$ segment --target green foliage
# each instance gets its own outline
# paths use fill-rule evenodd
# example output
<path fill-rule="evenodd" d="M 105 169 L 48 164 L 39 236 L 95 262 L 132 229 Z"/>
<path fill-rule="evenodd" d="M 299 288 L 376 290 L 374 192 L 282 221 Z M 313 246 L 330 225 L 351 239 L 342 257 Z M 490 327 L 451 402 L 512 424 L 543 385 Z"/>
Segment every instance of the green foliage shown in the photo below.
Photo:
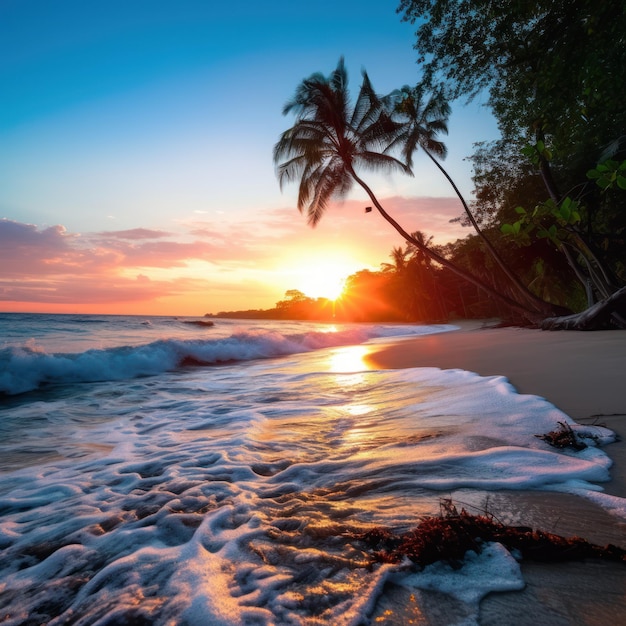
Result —
<path fill-rule="evenodd" d="M 488 103 L 497 120 L 503 138 L 491 145 L 482 145 L 472 159 L 475 167 L 476 203 L 473 210 L 487 223 L 501 224 L 500 233 L 526 247 L 550 243 L 550 248 L 560 250 L 571 275 L 584 287 L 592 283 L 595 297 L 604 297 L 626 279 L 626 162 L 626 108 L 623 101 L 626 78 L 626 13 L 622 2 L 587 0 L 530 0 L 523 2 L 496 3 L 491 0 L 400 0 L 398 10 L 406 21 L 416 24 L 416 48 L 427 86 L 445 89 L 449 96 L 470 98 L 488 93 Z"/>
<path fill-rule="evenodd" d="M 595 0 L 529 0 L 522 2 L 494 2 L 490 0 L 400 0 L 398 10 L 405 20 L 416 25 L 416 48 L 426 81 L 431 87 L 443 83 L 453 97 L 465 96 L 471 98 L 488 90 L 490 104 L 505 138 L 513 139 L 525 134 L 532 138 L 538 128 L 551 137 L 550 145 L 555 157 L 571 159 L 604 145 L 625 129 L 626 109 L 623 105 L 624 79 L 626 64 L 626 12 L 622 3 L 615 0 L 600 3 Z"/>
<path fill-rule="evenodd" d="M 516 207 L 515 211 L 521 217 L 511 224 L 506 223 L 501 226 L 501 232 L 506 235 L 514 236 L 520 239 L 520 243 L 528 243 L 530 235 L 534 232 L 539 239 L 548 239 L 558 248 L 571 236 L 571 232 L 568 228 L 580 222 L 579 202 L 567 197 L 557 205 L 551 198 L 537 205 L 530 213 L 521 206 Z"/>
<path fill-rule="evenodd" d="M 503 224 L 501 227 L 502 233 L 506 235 L 514 235 L 516 236 L 520 234 L 521 229 L 522 225 L 522 221 L 518 220 L 512 224 Z"/>
<path fill-rule="evenodd" d="M 544 141 L 539 140 L 534 144 L 527 144 L 522 148 L 521 153 L 528 158 L 533 165 L 539 165 L 542 158 L 549 162 L 552 158 L 552 153 L 546 146 Z"/>
<path fill-rule="evenodd" d="M 626 190 L 626 160 L 619 162 L 609 159 L 599 164 L 594 168 L 589 170 L 587 173 L 588 178 L 595 181 L 598 186 L 604 191 L 616 187 L 622 190 Z"/>

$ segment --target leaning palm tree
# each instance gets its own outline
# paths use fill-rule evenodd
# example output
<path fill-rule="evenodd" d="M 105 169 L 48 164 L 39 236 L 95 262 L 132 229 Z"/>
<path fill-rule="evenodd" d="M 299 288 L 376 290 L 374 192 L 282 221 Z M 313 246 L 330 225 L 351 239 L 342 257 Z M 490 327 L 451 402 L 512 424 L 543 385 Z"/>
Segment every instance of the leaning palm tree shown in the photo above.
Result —
<path fill-rule="evenodd" d="M 552 312 L 549 305 L 526 287 L 507 265 L 480 227 L 458 187 L 439 160 L 445 158 L 447 152 L 444 144 L 436 139 L 436 134 L 448 134 L 447 122 L 452 109 L 441 91 L 429 95 L 421 84 L 414 87 L 406 85 L 381 99 L 383 103 L 394 121 L 399 123 L 399 131 L 388 146 L 387 151 L 399 149 L 407 165 L 412 167 L 414 153 L 419 149 L 433 162 L 455 191 L 471 224 L 492 257 L 518 292 L 532 308 L 548 314 Z"/>
<path fill-rule="evenodd" d="M 380 102 L 373 90 L 367 74 L 363 74 L 363 82 L 356 104 L 352 107 L 349 96 L 347 72 L 342 58 L 329 78 L 317 73 L 302 81 L 293 98 L 283 107 L 283 114 L 295 113 L 296 119 L 294 126 L 282 134 L 274 149 L 274 161 L 278 164 L 278 176 L 280 185 L 299 179 L 298 210 L 307 212 L 308 221 L 313 227 L 318 223 L 332 198 L 340 198 L 346 196 L 356 179 L 355 170 L 361 167 L 373 170 L 400 171 L 410 174 L 410 168 L 400 160 L 383 152 L 388 143 L 389 133 L 396 130 L 396 126 L 381 109 Z"/>
<path fill-rule="evenodd" d="M 446 145 L 436 137 L 441 134 L 447 134 L 448 130 L 447 124 L 451 111 L 450 105 L 442 92 L 428 94 L 420 84 L 413 88 L 406 85 L 399 89 L 395 90 L 380 100 L 383 105 L 393 118 L 399 122 L 399 131 L 388 146 L 387 150 L 398 149 L 409 167 L 413 165 L 413 155 L 419 147 L 433 160 L 433 154 L 444 159 L 447 153 Z"/>
<path fill-rule="evenodd" d="M 294 113 L 296 118 L 295 124 L 281 135 L 274 149 L 274 159 L 281 188 L 288 182 L 299 180 L 298 209 L 307 214 L 308 222 L 315 227 L 328 207 L 330 200 L 345 197 L 355 182 L 364 190 L 379 213 L 404 239 L 438 263 L 534 321 L 539 318 L 537 309 L 512 299 L 450 261 L 418 239 L 411 236 L 383 207 L 371 189 L 359 175 L 360 169 L 395 171 L 412 174 L 410 166 L 391 154 L 405 128 L 394 120 L 382 100 L 375 94 L 367 74 L 363 71 L 363 81 L 355 104 L 351 105 L 349 93 L 347 71 L 342 57 L 337 67 L 328 77 L 316 72 L 297 87 L 294 97 L 283 107 L 283 114 Z M 429 146 L 437 145 L 436 133 L 442 128 L 436 124 L 431 124 Z"/>

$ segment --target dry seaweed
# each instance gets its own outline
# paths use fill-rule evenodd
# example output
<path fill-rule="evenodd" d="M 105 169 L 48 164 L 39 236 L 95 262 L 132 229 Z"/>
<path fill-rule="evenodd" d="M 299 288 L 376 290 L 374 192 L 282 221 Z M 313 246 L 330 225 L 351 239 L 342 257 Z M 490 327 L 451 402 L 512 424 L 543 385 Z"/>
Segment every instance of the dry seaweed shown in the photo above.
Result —
<path fill-rule="evenodd" d="M 586 448 L 588 446 L 578 438 L 576 434 L 568 424 L 562 422 L 558 422 L 559 428 L 542 435 L 534 435 L 537 437 L 545 441 L 551 446 L 559 448 L 572 448 L 576 450 L 581 450 Z"/>
<path fill-rule="evenodd" d="M 364 544 L 378 562 L 397 563 L 407 557 L 421 568 L 437 561 L 444 561 L 455 567 L 460 567 L 465 554 L 469 549 L 479 553 L 485 542 L 498 542 L 510 550 L 516 551 L 524 558 L 537 561 L 550 562 L 596 558 L 626 563 L 626 550 L 610 544 L 602 548 L 576 536 L 568 538 L 523 526 L 508 526 L 497 521 L 490 515 L 472 515 L 463 509 L 459 513 L 450 500 L 442 502 L 442 512 L 440 516 L 426 517 L 413 529 L 405 533 L 397 534 L 386 528 L 378 527 L 352 536 Z"/>

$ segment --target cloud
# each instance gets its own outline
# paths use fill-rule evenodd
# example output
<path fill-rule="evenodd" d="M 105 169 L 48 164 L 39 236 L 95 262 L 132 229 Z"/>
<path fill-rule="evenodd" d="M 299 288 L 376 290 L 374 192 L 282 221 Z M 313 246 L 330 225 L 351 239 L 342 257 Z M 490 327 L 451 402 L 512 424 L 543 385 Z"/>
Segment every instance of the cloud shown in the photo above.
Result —
<path fill-rule="evenodd" d="M 221 249 L 210 242 L 199 239 L 188 241 L 162 241 L 167 237 L 174 237 L 174 233 L 144 228 L 79 235 L 70 233 L 61 225 L 41 229 L 35 225 L 4 219 L 0 223 L 0 302 L 51 304 L 93 304 L 150 302 L 160 298 L 172 298 L 207 293 L 221 287 L 221 283 L 210 277 L 200 278 L 186 273 L 190 262 L 205 261 L 210 263 L 231 257 L 232 244 L 222 241 Z M 156 279 L 150 276 L 150 268 L 168 271 L 167 279 Z M 129 276 L 134 267 L 140 269 L 133 278 Z M 170 278 L 172 269 L 177 273 Z"/>
<path fill-rule="evenodd" d="M 11 243 L 14 247 L 31 248 L 56 249 L 64 248 L 67 244 L 68 240 L 77 236 L 68 234 L 63 226 L 59 225 L 40 230 L 35 225 L 22 223 L 4 218 L 0 219 L 0 242 L 5 244 Z M 5 253 L 7 249 L 4 246 L 0 248 L 0 254 Z"/>
<path fill-rule="evenodd" d="M 447 197 L 415 197 L 393 196 L 379 200 L 387 213 L 397 221 L 407 232 L 411 233 L 418 230 L 429 236 L 433 236 L 436 243 L 446 243 L 465 236 L 468 231 L 458 224 L 450 222 L 461 216 L 462 208 L 457 198 Z M 365 208 L 373 204 L 368 201 L 349 200 L 343 203 L 334 205 L 330 209 L 334 214 L 330 218 L 337 221 L 340 227 L 347 227 L 352 224 L 356 227 L 363 227 L 363 232 L 368 238 L 377 233 L 384 236 L 392 226 L 386 224 L 381 216 L 377 214 L 375 209 L 370 213 L 365 213 Z"/>
<path fill-rule="evenodd" d="M 159 239 L 173 236 L 172 234 L 164 231 L 147 229 L 145 228 L 137 228 L 133 229 L 116 231 L 107 231 L 99 233 L 99 236 L 110 238 L 134 240 L 155 239 Z"/>
<path fill-rule="evenodd" d="M 201 260 L 210 262 L 215 258 L 216 247 L 210 243 L 199 241 L 186 242 L 164 241 L 159 242 L 151 241 L 143 242 L 138 244 L 116 239 L 109 240 L 104 238 L 96 237 L 91 240 L 96 245 L 90 250 L 94 255 L 100 252 L 107 252 L 115 256 L 116 260 L 114 265 L 118 267 L 152 267 L 156 268 L 183 267 L 191 260 Z"/>
<path fill-rule="evenodd" d="M 362 246 L 376 252 L 383 261 L 393 246 L 401 243 L 395 230 L 375 212 L 365 214 L 365 208 L 371 202 L 355 200 L 330 203 L 324 216 L 315 228 L 308 226 L 306 217 L 294 207 L 279 207 L 265 211 L 254 218 L 231 216 L 218 220 L 196 220 L 185 224 L 189 235 L 209 241 L 214 245 L 213 260 L 217 262 L 230 262 L 254 259 L 264 261 L 277 256 L 284 247 L 299 246 L 303 252 L 308 248 L 317 248 L 327 245 L 344 245 L 349 240 L 353 247 Z M 456 198 L 442 197 L 410 197 L 394 196 L 380 200 L 384 207 L 409 233 L 418 230 L 434 237 L 435 243 L 446 243 L 467 235 L 467 229 L 449 222 L 460 215 L 462 208 Z"/>
<path fill-rule="evenodd" d="M 377 267 L 387 259 L 393 247 L 402 244 L 401 236 L 374 211 L 365 213 L 366 201 L 350 200 L 329 205 L 328 211 L 316 228 L 312 229 L 294 207 L 278 207 L 244 219 L 233 214 L 178 225 L 180 233 L 141 227 L 125 230 L 78 234 L 68 232 L 62 224 L 44 228 L 7 219 L 0 220 L 0 302 L 84 304 L 129 303 L 149 303 L 161 298 L 210 298 L 215 309 L 228 310 L 241 307 L 233 302 L 246 302 L 244 308 L 260 308 L 273 305 L 275 292 L 280 291 L 291 270 L 314 264 L 321 258 L 341 258 L 358 267 Z M 444 243 L 466 235 L 467 230 L 449 222 L 460 214 L 461 208 L 455 198 L 415 198 L 395 196 L 380 200 L 386 210 L 409 232 L 420 230 L 435 237 L 435 243 Z M 296 283 L 284 288 L 299 288 Z"/>
<path fill-rule="evenodd" d="M 2 276 L 7 277 L 41 273 L 48 274 L 50 266 L 76 258 L 76 245 L 80 236 L 68 234 L 63 226 L 58 225 L 41 230 L 35 225 L 21 223 L 6 219 L 0 219 L 0 271 Z"/>
<path fill-rule="evenodd" d="M 20 276 L 37 276 L 55 274 L 83 274 L 93 272 L 115 271 L 122 268 L 143 267 L 184 267 L 187 261 L 194 259 L 212 261 L 216 247 L 204 241 L 181 242 L 171 241 L 155 241 L 156 237 L 172 237 L 172 234 L 140 228 L 131 230 L 82 235 L 68 233 L 64 227 L 59 225 L 41 230 L 35 225 L 25 224 L 3 218 L 0 222 L 0 252 L 1 274 L 4 278 Z"/>
<path fill-rule="evenodd" d="M 179 296 L 191 292 L 206 292 L 211 286 L 210 281 L 203 281 L 184 279 L 168 280 L 153 280 L 144 275 L 139 275 L 134 278 L 126 278 L 119 276 L 100 277 L 96 280 L 94 276 L 74 276 L 71 280 L 61 277 L 44 280 L 7 281 L 0 279 L 0 301 L 33 302 L 55 304 L 74 304 L 78 303 L 107 304 L 112 302 L 125 303 L 152 301 L 158 298 Z"/>

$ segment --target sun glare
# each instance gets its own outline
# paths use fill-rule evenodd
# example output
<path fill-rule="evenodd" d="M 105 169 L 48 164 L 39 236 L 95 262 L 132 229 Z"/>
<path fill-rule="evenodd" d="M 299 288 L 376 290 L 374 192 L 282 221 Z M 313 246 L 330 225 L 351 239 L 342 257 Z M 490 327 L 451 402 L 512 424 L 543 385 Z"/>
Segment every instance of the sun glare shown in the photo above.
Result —
<path fill-rule="evenodd" d="M 301 290 L 304 294 L 311 298 L 324 298 L 334 301 L 340 297 L 344 288 L 344 279 L 340 279 L 335 277 L 318 277 L 314 276 L 307 279 Z"/>
<path fill-rule="evenodd" d="M 311 298 L 325 298 L 329 300 L 336 300 L 342 295 L 345 285 L 346 278 L 353 270 L 331 263 L 317 263 L 299 270 L 294 271 L 299 290 L 307 296 Z"/>
<path fill-rule="evenodd" d="M 370 351 L 367 347 L 360 345 L 337 348 L 331 352 L 330 359 L 330 371 L 334 373 L 344 373 L 359 372 L 368 369 L 362 358 Z"/>

